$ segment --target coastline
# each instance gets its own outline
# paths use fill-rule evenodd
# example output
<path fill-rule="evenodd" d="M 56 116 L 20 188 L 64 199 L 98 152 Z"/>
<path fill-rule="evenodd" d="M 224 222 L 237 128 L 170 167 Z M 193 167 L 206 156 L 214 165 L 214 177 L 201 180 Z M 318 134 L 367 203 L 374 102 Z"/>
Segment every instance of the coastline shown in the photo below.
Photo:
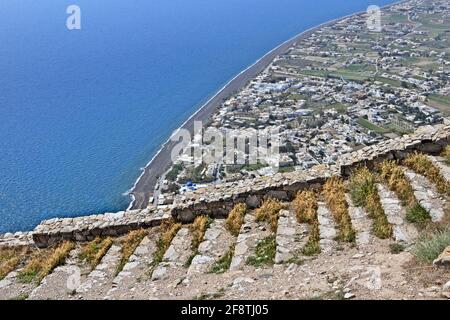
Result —
<path fill-rule="evenodd" d="M 189 130 L 192 135 L 194 121 L 207 121 L 221 105 L 224 101 L 247 85 L 250 81 L 270 65 L 276 57 L 284 53 L 297 42 L 309 37 L 311 34 L 324 27 L 330 26 L 342 20 L 367 13 L 365 11 L 359 11 L 323 23 L 303 31 L 282 43 L 267 53 L 234 77 L 221 88 L 177 129 L 173 132 L 183 129 Z M 132 198 L 127 210 L 142 209 L 147 208 L 150 195 L 154 190 L 158 177 L 166 171 L 172 163 L 171 158 L 171 150 L 178 142 L 171 141 L 173 133 L 141 171 L 143 170 L 131 189 L 127 192 Z M 409 1 L 407 0 L 402 0 L 380 7 L 382 10 L 401 3 Z"/>

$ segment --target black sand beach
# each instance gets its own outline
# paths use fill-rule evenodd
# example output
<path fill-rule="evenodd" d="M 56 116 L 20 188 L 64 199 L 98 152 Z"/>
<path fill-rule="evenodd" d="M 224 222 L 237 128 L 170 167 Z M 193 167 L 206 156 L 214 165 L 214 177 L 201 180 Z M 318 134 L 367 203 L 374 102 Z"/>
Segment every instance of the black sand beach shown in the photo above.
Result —
<path fill-rule="evenodd" d="M 343 17 L 332 20 L 305 31 L 288 40 L 268 53 L 254 64 L 245 70 L 233 79 L 195 113 L 181 128 L 189 130 L 192 134 L 195 121 L 201 121 L 205 123 L 227 98 L 237 92 L 266 68 L 267 68 L 276 57 L 284 53 L 291 47 L 299 41 L 306 38 L 319 29 L 328 26 L 332 25 L 344 19 L 366 13 L 364 12 L 358 12 Z M 163 146 L 159 152 L 147 166 L 131 192 L 134 199 L 130 207 L 132 209 L 142 209 L 148 206 L 149 199 L 154 190 L 158 177 L 166 171 L 171 164 L 171 149 L 179 142 L 174 142 L 169 140 Z M 386 8 L 395 5 L 404 1 L 400 1 L 383 7 Z"/>

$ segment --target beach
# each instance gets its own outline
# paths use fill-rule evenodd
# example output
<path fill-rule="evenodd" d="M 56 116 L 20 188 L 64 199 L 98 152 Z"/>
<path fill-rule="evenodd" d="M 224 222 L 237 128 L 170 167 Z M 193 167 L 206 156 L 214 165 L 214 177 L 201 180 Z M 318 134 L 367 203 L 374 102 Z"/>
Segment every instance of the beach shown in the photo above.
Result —
<path fill-rule="evenodd" d="M 269 52 L 235 77 L 223 87 L 179 128 L 190 130 L 188 131 L 192 134 L 195 121 L 201 121 L 205 123 L 224 101 L 244 87 L 255 77 L 270 65 L 276 57 L 284 53 L 299 41 L 308 37 L 313 33 L 321 28 L 332 25 L 344 19 L 366 13 L 361 11 L 338 18 L 324 23 L 304 31 L 283 43 Z M 130 191 L 132 199 L 129 209 L 142 209 L 148 206 L 149 200 L 153 192 L 158 179 L 171 166 L 171 150 L 178 142 L 169 139 L 147 165 L 133 187 Z M 386 8 L 395 5 L 404 1 L 400 1 L 383 7 Z"/>

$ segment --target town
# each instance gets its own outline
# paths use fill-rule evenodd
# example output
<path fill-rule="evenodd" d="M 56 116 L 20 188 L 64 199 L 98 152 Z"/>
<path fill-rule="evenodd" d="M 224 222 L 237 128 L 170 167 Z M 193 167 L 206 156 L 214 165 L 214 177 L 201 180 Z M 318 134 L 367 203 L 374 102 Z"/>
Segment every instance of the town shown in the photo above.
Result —
<path fill-rule="evenodd" d="M 272 159 L 258 159 L 258 163 L 232 164 L 222 162 L 208 163 L 193 161 L 190 146 L 175 162 L 168 172 L 162 176 L 150 201 L 155 205 L 171 205 L 179 194 L 199 188 L 207 188 L 210 183 L 231 181 L 283 172 L 308 169 L 318 165 L 332 165 L 342 155 L 379 142 L 413 132 L 417 128 L 424 125 L 443 123 L 450 113 L 449 56 L 450 26 L 449 3 L 445 1 L 426 1 L 418 0 L 398 4 L 382 10 L 380 32 L 367 27 L 368 14 L 355 15 L 321 28 L 292 47 L 284 54 L 276 58 L 270 66 L 243 89 L 225 101 L 204 129 L 215 128 L 226 134 L 233 131 L 242 136 L 251 131 L 266 132 L 276 129 L 279 134 L 279 154 L 275 170 Z M 197 136 L 191 144 L 201 147 L 206 154 L 211 147 Z"/>

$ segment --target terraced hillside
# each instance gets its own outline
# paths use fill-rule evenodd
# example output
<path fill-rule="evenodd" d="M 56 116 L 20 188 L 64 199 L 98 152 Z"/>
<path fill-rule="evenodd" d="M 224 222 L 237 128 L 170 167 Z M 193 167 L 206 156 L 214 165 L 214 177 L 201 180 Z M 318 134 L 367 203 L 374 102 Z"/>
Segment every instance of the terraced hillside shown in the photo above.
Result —
<path fill-rule="evenodd" d="M 432 261 L 450 241 L 450 214 L 449 210 L 450 168 L 446 154 L 435 156 L 414 153 L 402 161 L 385 161 L 370 169 L 363 167 L 355 169 L 347 180 L 333 176 L 322 185 L 299 190 L 294 200 L 290 202 L 276 200 L 268 195 L 258 208 L 250 209 L 243 203 L 236 206 L 226 219 L 213 219 L 205 215 L 198 215 L 192 224 L 182 224 L 167 218 L 158 227 L 134 230 L 119 237 L 98 237 L 89 242 L 64 241 L 43 249 L 27 246 L 0 249 L 0 299 L 286 299 L 412 299 L 445 298 L 448 293 L 442 291 L 442 285 L 450 279 L 450 269 L 433 267 Z"/>

